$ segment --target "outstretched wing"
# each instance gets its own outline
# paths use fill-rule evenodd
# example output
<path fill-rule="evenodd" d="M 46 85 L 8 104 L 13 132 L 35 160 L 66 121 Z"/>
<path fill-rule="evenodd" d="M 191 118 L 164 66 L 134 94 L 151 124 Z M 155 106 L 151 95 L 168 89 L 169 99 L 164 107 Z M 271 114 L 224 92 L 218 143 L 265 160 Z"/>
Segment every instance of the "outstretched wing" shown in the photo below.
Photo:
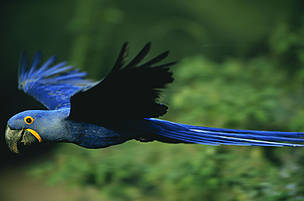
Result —
<path fill-rule="evenodd" d="M 19 66 L 18 81 L 18 88 L 22 90 L 26 93 L 32 96 L 46 107 L 51 110 L 65 108 L 70 108 L 70 97 L 76 93 L 80 91 L 84 91 L 94 86 L 96 83 L 89 80 L 85 79 L 86 73 L 73 68 L 72 66 L 67 66 L 67 62 L 61 62 L 55 65 L 53 65 L 56 59 L 55 55 L 50 58 L 43 64 L 39 67 L 41 60 L 41 56 L 39 52 L 37 52 L 34 57 L 32 65 L 28 66 L 27 61 L 27 57 L 25 53 L 22 53 L 21 61 Z"/>
<path fill-rule="evenodd" d="M 167 51 L 146 62 L 147 63 L 140 64 L 150 50 L 150 43 L 144 46 L 137 56 L 132 59 L 128 64 L 124 65 L 127 52 L 127 43 L 125 43 L 122 48 L 115 64 L 110 73 L 97 85 L 91 89 L 83 93 L 79 93 L 71 98 L 71 112 L 69 118 L 73 120 L 82 121 L 99 124 L 115 123 L 121 120 L 134 119 L 140 119 L 160 116 L 165 114 L 168 107 L 157 102 L 162 88 L 173 81 L 172 73 L 169 71 L 169 67 L 176 63 L 174 62 L 163 64 L 159 64 L 159 62 L 166 58 L 169 52 Z"/>

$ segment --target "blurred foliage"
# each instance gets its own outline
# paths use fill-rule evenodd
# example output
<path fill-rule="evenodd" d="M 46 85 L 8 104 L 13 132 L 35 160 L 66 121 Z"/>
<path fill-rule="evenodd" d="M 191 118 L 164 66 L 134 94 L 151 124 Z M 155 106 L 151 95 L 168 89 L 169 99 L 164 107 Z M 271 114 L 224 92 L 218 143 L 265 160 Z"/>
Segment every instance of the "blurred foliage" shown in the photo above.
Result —
<path fill-rule="evenodd" d="M 169 60 L 179 59 L 178 65 L 172 69 L 175 75 L 175 82 L 166 89 L 161 100 L 169 106 L 169 112 L 163 119 L 190 124 L 219 127 L 291 131 L 304 131 L 304 67 L 304 25 L 303 4 L 299 1 L 248 1 L 234 0 L 220 3 L 212 0 L 172 1 L 139 1 L 79 0 L 74 2 L 57 0 L 52 3 L 32 0 L 8 4 L 2 15 L 14 9 L 16 14 L 9 19 L 11 32 L 5 37 L 15 39 L 2 44 L 9 46 L 8 42 L 16 44 L 7 50 L 16 52 L 23 47 L 27 47 L 31 50 L 41 49 L 48 55 L 55 52 L 62 58 L 68 58 L 71 63 L 89 72 L 90 77 L 99 78 L 110 69 L 123 41 L 130 41 L 130 56 L 134 54 L 147 41 L 153 41 L 152 56 L 163 50 L 170 49 L 171 53 Z M 261 201 L 304 200 L 304 161 L 304 153 L 302 149 L 288 148 L 274 148 L 186 145 L 171 145 L 154 142 L 145 144 L 136 142 L 129 142 L 121 145 L 99 150 L 88 150 L 72 145 L 63 145 L 56 149 L 52 158 L 35 165 L 31 171 L 33 175 L 43 177 L 50 185 L 70 184 L 80 189 L 88 186 L 98 189 L 101 200 L 157 200 L 180 201 L 196 200 Z M 23 17 L 25 7 L 28 13 Z M 17 31 L 24 27 L 22 34 Z"/>

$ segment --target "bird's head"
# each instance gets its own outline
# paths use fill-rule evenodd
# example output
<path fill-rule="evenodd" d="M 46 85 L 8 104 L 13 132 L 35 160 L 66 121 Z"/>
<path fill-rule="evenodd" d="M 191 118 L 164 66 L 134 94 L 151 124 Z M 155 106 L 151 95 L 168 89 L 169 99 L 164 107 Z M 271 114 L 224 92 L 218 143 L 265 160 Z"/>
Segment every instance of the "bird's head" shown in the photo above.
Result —
<path fill-rule="evenodd" d="M 49 136 L 52 131 L 56 134 L 56 125 L 54 128 L 54 124 L 61 125 L 58 122 L 58 117 L 54 116 L 51 111 L 43 110 L 29 110 L 17 114 L 11 117 L 8 121 L 6 130 L 5 134 L 5 138 L 9 148 L 12 152 L 19 153 L 22 148 L 30 145 L 40 143 L 44 141 L 48 140 Z"/>

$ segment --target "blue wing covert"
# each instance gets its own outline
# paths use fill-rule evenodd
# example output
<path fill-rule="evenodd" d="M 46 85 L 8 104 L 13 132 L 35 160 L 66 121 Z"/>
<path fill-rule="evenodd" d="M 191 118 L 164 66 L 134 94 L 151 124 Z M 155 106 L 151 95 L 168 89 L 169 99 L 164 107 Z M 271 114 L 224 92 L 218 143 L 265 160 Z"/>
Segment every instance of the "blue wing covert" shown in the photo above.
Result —
<path fill-rule="evenodd" d="M 68 66 L 66 62 L 61 62 L 54 65 L 56 58 L 57 57 L 53 56 L 40 66 L 41 56 L 39 52 L 37 52 L 33 60 L 32 65 L 28 65 L 26 53 L 22 53 L 21 61 L 19 66 L 18 81 L 18 88 L 22 90 L 26 93 L 32 96 L 46 107 L 51 110 L 66 108 L 70 108 L 70 97 L 80 91 L 84 91 L 92 87 L 97 83 L 87 79 L 85 79 L 86 73 L 73 68 L 72 66 Z"/>

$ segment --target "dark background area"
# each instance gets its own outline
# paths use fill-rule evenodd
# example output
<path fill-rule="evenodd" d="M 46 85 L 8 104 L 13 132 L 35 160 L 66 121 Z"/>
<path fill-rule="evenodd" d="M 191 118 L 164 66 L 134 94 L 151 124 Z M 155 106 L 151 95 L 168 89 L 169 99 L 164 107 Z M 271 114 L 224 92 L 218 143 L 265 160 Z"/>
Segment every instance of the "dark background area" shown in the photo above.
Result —
<path fill-rule="evenodd" d="M 170 145 L 158 143 L 147 143 L 131 142 L 118 146 L 97 150 L 89 150 L 72 145 L 45 145 L 33 148 L 20 155 L 10 154 L 4 141 L 4 134 L 7 120 L 13 115 L 26 109 L 40 109 L 41 105 L 28 96 L 17 90 L 17 72 L 19 57 L 22 50 L 26 50 L 32 59 L 36 50 L 41 50 L 45 59 L 56 54 L 59 61 L 65 60 L 88 73 L 91 79 L 101 79 L 111 67 L 123 42 L 128 41 L 130 45 L 130 56 L 134 55 L 146 42 L 152 41 L 151 57 L 165 50 L 170 50 L 169 61 L 179 60 L 178 66 L 174 67 L 175 81 L 163 94 L 161 100 L 169 106 L 169 112 L 163 119 L 197 125 L 234 128 L 292 131 L 304 131 L 304 67 L 304 4 L 300 0 L 284 1 L 248 1 L 234 0 L 230 1 L 198 0 L 189 1 L 171 0 L 140 1 L 78 0 L 74 1 L 2 0 L 0 4 L 0 48 L 1 128 L 2 136 L 0 140 L 1 166 L 0 199 L 9 201 L 20 200 L 63 200 L 205 200 L 235 200 L 239 201 L 256 200 L 304 200 L 303 176 L 304 160 L 303 148 L 279 148 L 185 145 Z"/>

